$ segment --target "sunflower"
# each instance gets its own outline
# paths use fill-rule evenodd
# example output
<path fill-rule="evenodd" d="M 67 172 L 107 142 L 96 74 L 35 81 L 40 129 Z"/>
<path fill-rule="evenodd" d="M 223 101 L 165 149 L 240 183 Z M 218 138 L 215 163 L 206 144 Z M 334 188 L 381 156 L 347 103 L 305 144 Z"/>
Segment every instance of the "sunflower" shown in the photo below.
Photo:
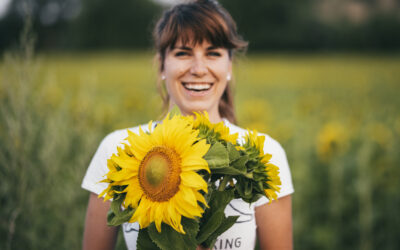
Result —
<path fill-rule="evenodd" d="M 172 119 L 169 115 L 151 132 L 151 121 L 149 125 L 150 133 L 146 133 L 140 127 L 138 135 L 129 130 L 127 139 L 129 143 L 124 145 L 124 149 L 118 148 L 118 154 L 112 156 L 108 163 L 109 172 L 104 182 L 110 183 L 108 188 L 99 196 L 106 194 L 105 199 L 112 197 L 116 193 L 125 193 L 124 208 L 131 208 L 135 210 L 129 222 L 138 222 L 141 228 L 147 227 L 150 223 L 154 222 L 158 232 L 161 232 L 161 223 L 164 222 L 180 233 L 185 234 L 181 221 L 183 215 L 188 218 L 200 217 L 204 211 L 199 201 L 207 206 L 205 199 L 201 192 L 207 193 L 207 183 L 196 171 L 203 170 L 210 171 L 207 162 L 203 158 L 210 146 L 205 140 L 198 138 L 198 130 L 194 130 L 191 124 L 183 116 L 173 116 Z M 115 187 L 123 187 L 120 191 Z"/>
<path fill-rule="evenodd" d="M 260 168 L 256 168 L 254 169 L 256 173 L 259 172 L 260 176 L 264 176 L 265 181 L 263 187 L 264 185 L 264 193 L 271 203 L 272 199 L 277 199 L 277 192 L 280 192 L 280 188 L 281 182 L 279 175 L 279 168 L 270 162 L 272 155 L 264 152 L 264 148 L 265 136 L 259 136 L 256 130 L 253 131 L 248 131 L 248 135 L 246 138 L 246 142 L 244 148 L 248 151 L 252 151 L 258 153 L 258 158 L 260 162 L 263 166 L 260 172 Z"/>
<path fill-rule="evenodd" d="M 341 154 L 347 149 L 348 145 L 348 134 L 346 128 L 343 124 L 336 122 L 330 122 L 325 124 L 320 131 L 317 136 L 316 141 L 317 149 L 317 153 L 319 157 L 322 161 L 329 161 L 333 157 Z"/>
<path fill-rule="evenodd" d="M 208 114 L 205 110 L 203 113 L 195 112 L 194 111 L 195 116 L 195 120 L 193 122 L 193 128 L 195 129 L 199 129 L 200 131 L 200 137 L 209 139 L 213 138 L 218 141 L 223 141 L 232 143 L 234 145 L 237 143 L 238 135 L 237 133 L 233 134 L 230 134 L 229 129 L 227 126 L 225 126 L 223 122 L 215 123 L 215 124 L 210 122 Z"/>

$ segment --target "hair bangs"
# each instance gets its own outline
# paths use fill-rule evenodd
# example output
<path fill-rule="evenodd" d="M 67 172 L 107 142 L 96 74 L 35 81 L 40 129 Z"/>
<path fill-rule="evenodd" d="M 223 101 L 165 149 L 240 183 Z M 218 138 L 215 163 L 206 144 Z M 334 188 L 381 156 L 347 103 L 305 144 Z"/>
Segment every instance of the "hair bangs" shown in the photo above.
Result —
<path fill-rule="evenodd" d="M 222 18 L 217 17 L 219 16 L 211 15 L 207 12 L 197 11 L 191 11 L 187 13 L 182 12 L 180 16 L 176 19 L 176 27 L 174 40 L 170 44 L 172 47 L 176 45 L 176 42 L 180 41 L 184 45 L 190 45 L 194 46 L 202 43 L 206 41 L 216 47 L 221 47 L 229 49 L 235 48 L 229 38 L 229 31 L 223 20 L 217 20 Z"/>
<path fill-rule="evenodd" d="M 237 48 L 233 41 L 234 39 L 226 22 L 220 15 L 222 14 L 213 10 L 212 12 L 203 6 L 180 6 L 174 10 L 173 9 L 160 31 L 160 41 L 159 47 L 161 54 L 165 54 L 166 50 L 175 47 L 178 41 L 184 45 L 190 45 L 195 46 L 196 44 L 200 44 L 206 41 L 216 47 L 221 47 L 229 50 L 229 55 L 231 55 L 231 50 Z"/>

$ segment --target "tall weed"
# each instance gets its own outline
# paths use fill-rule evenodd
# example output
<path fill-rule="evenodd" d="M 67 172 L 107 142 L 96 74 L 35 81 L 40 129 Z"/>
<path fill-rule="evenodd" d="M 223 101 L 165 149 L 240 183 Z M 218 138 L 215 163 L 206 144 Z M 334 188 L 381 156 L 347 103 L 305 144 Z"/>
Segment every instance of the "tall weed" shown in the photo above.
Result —
<path fill-rule="evenodd" d="M 93 105 L 86 98 L 91 91 L 90 87 L 71 91 L 64 86 L 60 86 L 50 75 L 40 74 L 43 70 L 40 60 L 34 56 L 34 40 L 30 29 L 31 24 L 28 20 L 21 38 L 21 45 L 17 51 L 6 53 L 2 65 L 2 75 L 0 83 L 0 204 L 0 249 L 80 249 L 81 243 L 85 210 L 88 194 L 79 187 L 87 165 L 100 138 L 102 129 L 98 127 L 93 127 L 89 120 L 91 113 L 88 109 Z M 72 107 L 79 116 L 71 116 Z M 84 106 L 78 105 L 84 101 L 89 105 Z"/>

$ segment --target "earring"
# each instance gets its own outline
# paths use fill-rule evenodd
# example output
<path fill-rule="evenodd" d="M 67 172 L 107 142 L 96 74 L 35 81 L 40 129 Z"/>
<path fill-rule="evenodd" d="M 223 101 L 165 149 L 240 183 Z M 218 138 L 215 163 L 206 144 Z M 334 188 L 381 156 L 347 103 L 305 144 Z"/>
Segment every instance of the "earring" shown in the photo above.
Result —
<path fill-rule="evenodd" d="M 231 75 L 229 73 L 227 76 L 227 81 L 230 81 L 231 79 Z"/>
<path fill-rule="evenodd" d="M 161 78 L 163 80 L 167 79 L 166 78 L 165 75 L 162 75 Z"/>

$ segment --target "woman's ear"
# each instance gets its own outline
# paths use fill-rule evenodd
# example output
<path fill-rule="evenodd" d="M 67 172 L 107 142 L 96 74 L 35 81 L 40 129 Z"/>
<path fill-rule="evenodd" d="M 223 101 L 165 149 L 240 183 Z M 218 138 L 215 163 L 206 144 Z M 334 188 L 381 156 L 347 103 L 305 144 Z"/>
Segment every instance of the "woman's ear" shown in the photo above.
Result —
<path fill-rule="evenodd" d="M 166 78 L 164 70 L 164 66 L 163 59 L 159 53 L 156 54 L 158 55 L 156 55 L 159 67 L 159 75 L 162 81 L 164 81 Z"/>

